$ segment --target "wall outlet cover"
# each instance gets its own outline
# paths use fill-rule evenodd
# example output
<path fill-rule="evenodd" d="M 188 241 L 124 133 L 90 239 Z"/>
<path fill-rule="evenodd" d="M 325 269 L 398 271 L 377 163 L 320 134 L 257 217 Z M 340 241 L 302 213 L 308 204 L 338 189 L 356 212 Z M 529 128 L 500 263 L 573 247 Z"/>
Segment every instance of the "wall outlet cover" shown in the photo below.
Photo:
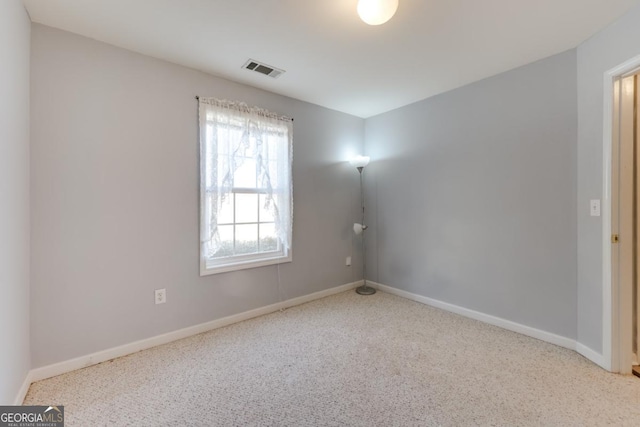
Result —
<path fill-rule="evenodd" d="M 159 290 L 155 290 L 155 304 L 161 304 L 166 303 L 166 289 L 157 289 Z"/>

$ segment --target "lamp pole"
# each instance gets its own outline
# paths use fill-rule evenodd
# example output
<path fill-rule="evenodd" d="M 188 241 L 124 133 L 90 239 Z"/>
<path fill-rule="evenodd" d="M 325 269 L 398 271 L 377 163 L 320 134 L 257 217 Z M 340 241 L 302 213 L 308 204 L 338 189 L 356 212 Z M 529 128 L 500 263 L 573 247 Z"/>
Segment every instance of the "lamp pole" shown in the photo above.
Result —
<path fill-rule="evenodd" d="M 371 295 L 376 293 L 376 290 L 372 287 L 368 286 L 366 280 L 366 258 L 365 235 L 364 231 L 369 227 L 365 225 L 364 218 L 365 220 L 365 206 L 364 202 L 363 181 L 362 173 L 363 173 L 364 166 L 358 166 L 357 169 L 359 173 L 360 183 L 361 200 L 362 220 L 362 249 L 363 281 L 363 285 L 356 288 L 356 292 L 361 295 Z"/>

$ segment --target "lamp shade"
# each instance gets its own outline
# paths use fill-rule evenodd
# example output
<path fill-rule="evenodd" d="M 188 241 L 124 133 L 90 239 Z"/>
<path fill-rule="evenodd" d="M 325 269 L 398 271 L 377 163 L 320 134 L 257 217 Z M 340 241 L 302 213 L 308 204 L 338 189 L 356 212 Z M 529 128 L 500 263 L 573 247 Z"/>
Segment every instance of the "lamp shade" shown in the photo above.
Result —
<path fill-rule="evenodd" d="M 357 156 L 350 160 L 351 165 L 357 168 L 361 167 L 365 167 L 369 164 L 370 160 L 370 157 L 366 156 Z"/>
<path fill-rule="evenodd" d="M 357 11 L 361 19 L 366 23 L 370 25 L 380 25 L 386 22 L 393 17 L 398 7 L 398 0 L 359 0 L 357 8 Z"/>

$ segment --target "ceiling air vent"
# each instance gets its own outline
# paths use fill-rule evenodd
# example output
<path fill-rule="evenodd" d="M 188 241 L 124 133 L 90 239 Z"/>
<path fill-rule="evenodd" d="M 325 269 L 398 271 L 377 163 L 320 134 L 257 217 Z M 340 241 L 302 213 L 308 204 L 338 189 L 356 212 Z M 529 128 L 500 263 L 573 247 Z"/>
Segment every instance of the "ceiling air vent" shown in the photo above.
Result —
<path fill-rule="evenodd" d="M 263 74 L 273 78 L 277 78 L 278 77 L 285 72 L 285 71 L 257 61 L 250 59 L 241 67 L 243 68 Z"/>

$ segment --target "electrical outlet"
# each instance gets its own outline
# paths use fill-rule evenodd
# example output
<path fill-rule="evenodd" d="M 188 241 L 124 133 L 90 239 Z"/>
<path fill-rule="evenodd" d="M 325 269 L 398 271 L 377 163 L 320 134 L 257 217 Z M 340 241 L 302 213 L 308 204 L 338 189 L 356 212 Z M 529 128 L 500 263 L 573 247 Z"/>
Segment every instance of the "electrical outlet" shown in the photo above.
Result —
<path fill-rule="evenodd" d="M 157 289 L 159 290 L 155 290 L 155 304 L 161 304 L 166 303 L 166 289 Z"/>
<path fill-rule="evenodd" d="M 346 266 L 351 266 L 352 263 L 351 256 L 347 256 L 349 257 L 346 257 Z"/>

